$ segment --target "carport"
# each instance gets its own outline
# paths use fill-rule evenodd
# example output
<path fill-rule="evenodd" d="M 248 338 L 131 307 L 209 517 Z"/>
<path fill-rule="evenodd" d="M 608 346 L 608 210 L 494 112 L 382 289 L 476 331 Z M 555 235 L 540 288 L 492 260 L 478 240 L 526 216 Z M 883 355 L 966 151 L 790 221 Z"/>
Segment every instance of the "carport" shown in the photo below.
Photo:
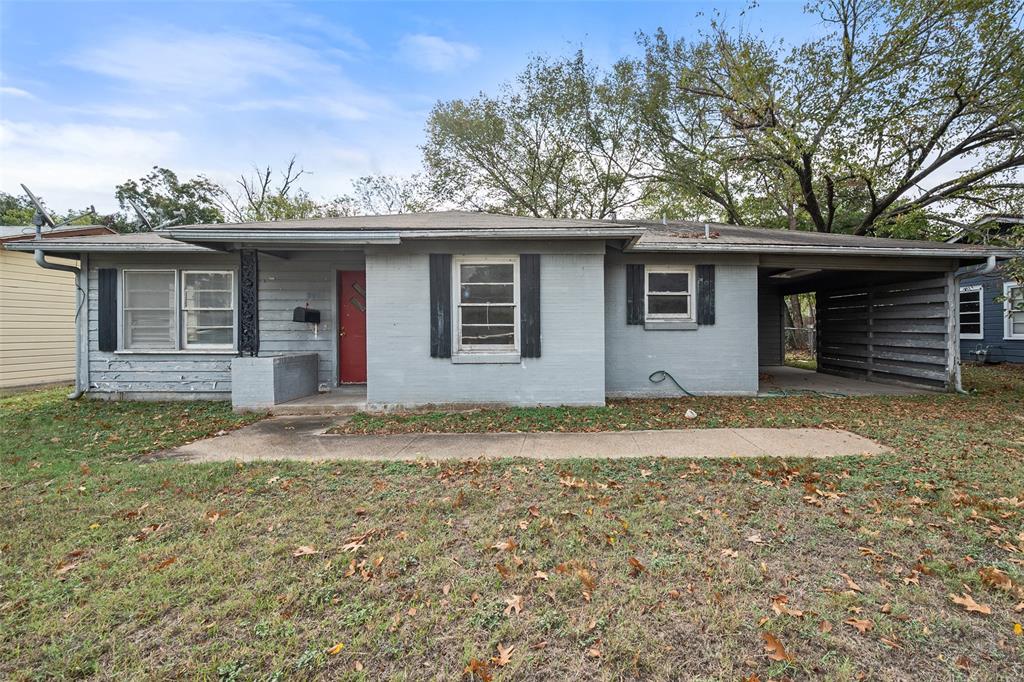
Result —
<path fill-rule="evenodd" d="M 816 299 L 816 349 L 818 373 L 859 380 L 927 390 L 951 390 L 959 385 L 958 330 L 958 269 L 962 265 L 958 258 L 854 257 L 816 257 L 762 256 L 759 268 L 759 343 L 760 363 L 765 369 L 784 364 L 785 295 L 813 292 Z"/>

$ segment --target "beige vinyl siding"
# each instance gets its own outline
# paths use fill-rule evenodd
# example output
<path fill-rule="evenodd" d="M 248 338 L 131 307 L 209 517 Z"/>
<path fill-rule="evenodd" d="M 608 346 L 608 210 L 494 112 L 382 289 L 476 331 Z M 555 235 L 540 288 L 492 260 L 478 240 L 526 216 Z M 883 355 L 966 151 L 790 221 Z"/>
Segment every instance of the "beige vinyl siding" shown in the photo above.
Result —
<path fill-rule="evenodd" d="M 31 254 L 0 250 L 0 389 L 54 382 L 73 381 L 75 372 L 75 312 L 76 292 L 74 274 L 40 268 L 35 264 Z M 50 258 L 51 261 L 76 265 L 74 261 Z"/>

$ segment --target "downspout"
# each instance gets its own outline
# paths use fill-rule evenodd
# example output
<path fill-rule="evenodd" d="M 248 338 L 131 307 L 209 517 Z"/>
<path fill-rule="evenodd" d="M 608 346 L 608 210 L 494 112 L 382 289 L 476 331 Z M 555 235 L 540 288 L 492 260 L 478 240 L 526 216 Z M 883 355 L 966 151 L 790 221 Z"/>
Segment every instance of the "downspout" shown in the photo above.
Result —
<path fill-rule="evenodd" d="M 83 292 L 77 280 L 82 270 L 78 267 L 57 263 L 47 262 L 45 252 L 41 249 L 35 249 L 34 254 L 35 263 L 40 267 L 45 269 L 69 272 L 75 274 L 76 296 L 76 312 L 75 316 L 76 326 L 76 362 L 83 362 L 80 356 L 81 336 L 82 332 L 79 319 L 83 302 Z M 76 368 L 76 381 L 75 390 L 66 396 L 70 400 L 76 400 L 82 396 L 85 390 L 80 381 L 80 374 Z M 37 239 L 42 238 L 37 227 Z"/>
<path fill-rule="evenodd" d="M 968 268 L 957 272 L 953 279 L 955 300 L 959 301 L 959 289 L 961 280 L 967 277 L 983 276 L 989 274 L 995 270 L 997 263 L 997 256 L 989 255 L 985 264 Z M 956 334 L 955 347 L 955 381 L 954 390 L 960 394 L 969 395 L 969 391 L 963 390 L 962 383 L 961 360 L 959 332 L 959 310 L 951 310 L 955 323 Z"/>

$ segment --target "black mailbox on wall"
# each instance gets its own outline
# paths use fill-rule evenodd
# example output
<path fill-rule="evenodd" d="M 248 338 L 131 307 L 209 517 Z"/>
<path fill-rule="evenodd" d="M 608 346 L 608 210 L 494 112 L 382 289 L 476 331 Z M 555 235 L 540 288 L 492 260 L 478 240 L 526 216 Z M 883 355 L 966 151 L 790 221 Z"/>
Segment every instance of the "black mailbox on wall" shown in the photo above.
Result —
<path fill-rule="evenodd" d="M 302 307 L 295 307 L 293 314 L 293 321 L 319 325 L 320 323 L 320 312 L 319 310 Z"/>

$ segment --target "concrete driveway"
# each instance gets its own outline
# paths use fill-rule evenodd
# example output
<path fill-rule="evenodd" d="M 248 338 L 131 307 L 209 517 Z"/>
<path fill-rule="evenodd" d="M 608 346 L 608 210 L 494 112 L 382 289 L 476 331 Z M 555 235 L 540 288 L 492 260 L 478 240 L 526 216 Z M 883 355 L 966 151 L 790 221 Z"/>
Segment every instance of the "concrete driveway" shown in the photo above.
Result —
<path fill-rule="evenodd" d="M 864 437 L 843 430 L 811 429 L 728 428 L 586 433 L 532 433 L 331 435 L 323 433 L 337 422 L 335 417 L 292 416 L 270 418 L 221 436 L 198 441 L 150 456 L 194 462 L 286 460 L 312 461 L 335 460 L 418 460 L 520 457 L 543 459 L 657 457 L 689 458 L 752 457 L 817 458 L 858 455 L 872 455 L 890 452 L 889 448 Z"/>

